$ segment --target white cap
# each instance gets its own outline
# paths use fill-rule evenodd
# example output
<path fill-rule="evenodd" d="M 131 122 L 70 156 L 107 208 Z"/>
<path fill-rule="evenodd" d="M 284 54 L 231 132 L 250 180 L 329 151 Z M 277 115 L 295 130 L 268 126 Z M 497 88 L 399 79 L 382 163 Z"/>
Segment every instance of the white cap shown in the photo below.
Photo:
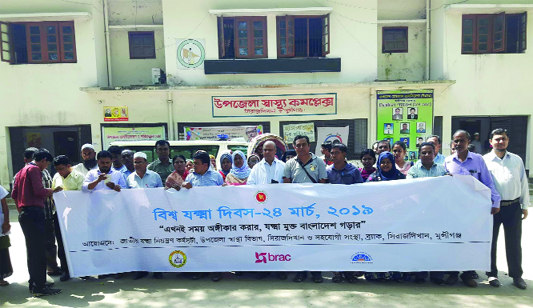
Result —
<path fill-rule="evenodd" d="M 86 143 L 88 144 L 84 144 L 81 148 L 82 151 L 87 148 L 89 148 L 93 150 L 94 151 L 95 149 L 92 144 Z"/>
<path fill-rule="evenodd" d="M 136 152 L 134 155 L 134 159 L 139 157 L 141 158 L 145 158 L 143 159 L 147 160 L 147 155 L 145 153 L 141 152 Z"/>

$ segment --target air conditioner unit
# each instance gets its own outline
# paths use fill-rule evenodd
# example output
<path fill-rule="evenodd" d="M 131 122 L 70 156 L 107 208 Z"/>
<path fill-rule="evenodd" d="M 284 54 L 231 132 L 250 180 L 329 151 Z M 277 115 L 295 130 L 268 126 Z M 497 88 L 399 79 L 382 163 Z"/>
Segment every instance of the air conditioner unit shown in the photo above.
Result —
<path fill-rule="evenodd" d="M 162 69 L 158 68 L 152 68 L 151 73 L 152 71 L 152 84 L 157 85 L 161 85 L 166 84 L 166 75 L 164 71 Z"/>

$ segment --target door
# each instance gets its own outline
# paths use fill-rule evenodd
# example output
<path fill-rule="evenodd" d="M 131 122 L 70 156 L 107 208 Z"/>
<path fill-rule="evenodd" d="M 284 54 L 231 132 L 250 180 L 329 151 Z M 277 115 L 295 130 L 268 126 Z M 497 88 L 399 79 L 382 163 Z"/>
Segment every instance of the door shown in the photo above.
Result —
<path fill-rule="evenodd" d="M 79 138 L 78 131 L 57 131 L 53 132 L 54 146 L 54 153 L 56 156 L 61 155 L 65 155 L 69 157 L 73 161 L 77 161 L 80 154 L 80 149 L 78 140 Z"/>

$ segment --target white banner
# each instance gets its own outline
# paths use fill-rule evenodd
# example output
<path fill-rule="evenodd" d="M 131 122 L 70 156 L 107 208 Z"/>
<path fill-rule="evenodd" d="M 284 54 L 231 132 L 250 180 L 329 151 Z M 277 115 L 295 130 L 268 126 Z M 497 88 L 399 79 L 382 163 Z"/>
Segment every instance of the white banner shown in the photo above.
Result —
<path fill-rule="evenodd" d="M 225 126 L 203 127 L 194 127 L 184 126 L 184 140 L 212 140 L 216 141 L 220 140 L 220 135 L 227 135 L 229 140 L 241 138 L 245 141 L 249 142 L 256 136 L 264 133 L 262 125 L 257 125 L 253 126 Z"/>
<path fill-rule="evenodd" d="M 289 144 L 293 142 L 294 138 L 298 135 L 303 135 L 308 137 L 310 142 L 315 142 L 314 122 L 309 122 L 311 123 L 307 123 L 293 124 L 283 125 L 283 136 L 285 141 Z"/>
<path fill-rule="evenodd" d="M 72 277 L 133 271 L 173 272 L 254 271 L 404 271 L 489 270 L 492 229 L 490 190 L 471 176 L 442 177 L 351 185 L 309 184 L 290 184 L 229 187 L 199 187 L 188 190 L 139 189 L 86 193 L 73 190 L 55 194 L 55 200 Z"/>
<path fill-rule="evenodd" d="M 317 143 L 315 153 L 317 156 L 321 156 L 321 144 L 326 142 L 330 142 L 333 144 L 342 143 L 348 146 L 349 126 L 343 127 L 317 127 Z"/>

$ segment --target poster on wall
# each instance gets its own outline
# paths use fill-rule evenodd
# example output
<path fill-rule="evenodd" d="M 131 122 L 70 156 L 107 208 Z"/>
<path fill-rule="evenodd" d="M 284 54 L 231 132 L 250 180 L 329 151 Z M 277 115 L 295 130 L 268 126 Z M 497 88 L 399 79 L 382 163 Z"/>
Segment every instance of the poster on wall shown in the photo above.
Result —
<path fill-rule="evenodd" d="M 284 139 L 287 143 L 291 144 L 297 135 L 303 135 L 308 137 L 310 142 L 315 142 L 314 121 L 309 123 L 305 123 L 293 124 L 283 125 L 283 135 Z"/>
<path fill-rule="evenodd" d="M 337 114 L 337 93 L 316 93 L 314 94 L 267 95 L 229 96 L 212 96 L 212 109 L 213 117 L 254 117 L 300 115 L 330 115 Z"/>
<path fill-rule="evenodd" d="M 184 127 L 184 137 L 186 141 L 191 140 L 212 140 L 216 141 L 220 139 L 226 135 L 229 140 L 233 140 L 238 138 L 242 138 L 245 141 L 249 142 L 255 137 L 264 133 L 262 125 L 250 126 L 226 126 L 204 127 Z"/>
<path fill-rule="evenodd" d="M 391 145 L 398 141 L 405 142 L 407 149 L 406 160 L 414 161 L 418 160 L 418 148 L 433 131 L 433 112 L 434 100 L 433 90 L 400 90 L 396 91 L 377 91 L 377 140 L 389 139 Z"/>
<path fill-rule="evenodd" d="M 155 141 L 162 139 L 166 139 L 165 128 L 164 126 L 158 126 L 156 127 L 102 127 L 102 145 L 103 149 L 107 149 L 110 145 L 111 142 L 118 141 Z"/>
<path fill-rule="evenodd" d="M 26 135 L 26 141 L 27 147 L 31 147 L 40 148 L 42 147 L 42 140 L 41 133 L 37 132 L 27 132 Z"/>
<path fill-rule="evenodd" d="M 126 106 L 105 106 L 103 107 L 104 115 L 104 122 L 112 122 L 127 121 L 129 120 L 128 111 L 128 107 Z"/>
<path fill-rule="evenodd" d="M 176 39 L 177 53 L 177 64 L 179 70 L 204 70 L 205 50 L 205 39 Z"/>
<path fill-rule="evenodd" d="M 333 145 L 342 143 L 348 147 L 349 129 L 349 125 L 344 127 L 317 127 L 317 143 L 315 153 L 318 157 L 322 155 L 321 150 L 321 144 L 328 142 L 332 143 Z"/>

